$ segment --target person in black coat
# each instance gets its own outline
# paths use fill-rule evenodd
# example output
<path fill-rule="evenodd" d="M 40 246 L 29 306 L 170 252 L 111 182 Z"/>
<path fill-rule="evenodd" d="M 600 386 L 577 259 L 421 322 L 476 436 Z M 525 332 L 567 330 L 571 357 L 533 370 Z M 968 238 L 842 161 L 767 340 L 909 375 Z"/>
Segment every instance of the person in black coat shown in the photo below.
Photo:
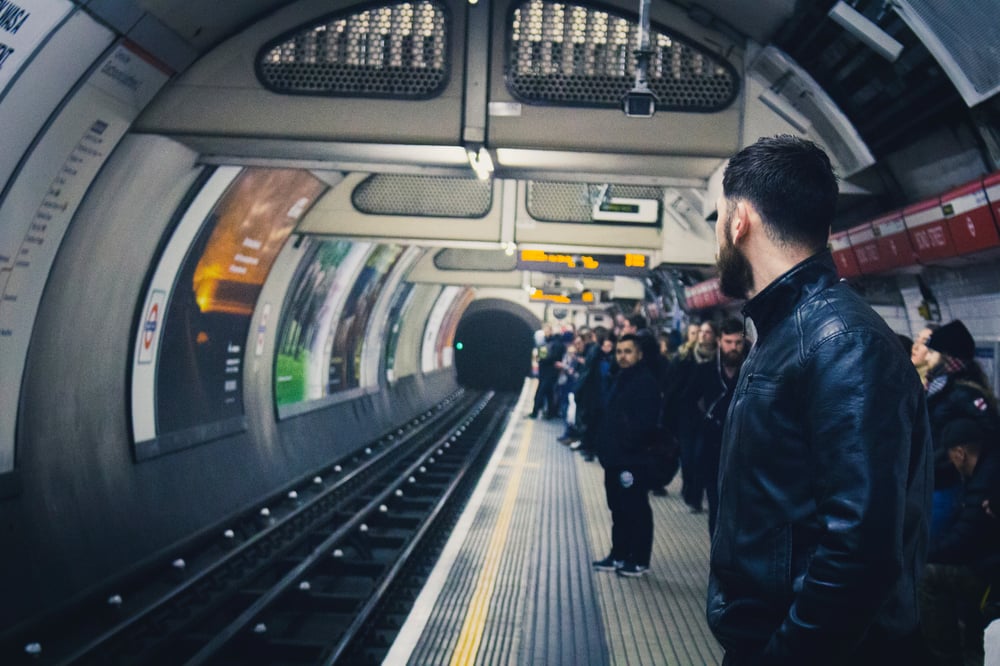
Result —
<path fill-rule="evenodd" d="M 828 156 L 817 145 L 795 136 L 765 137 L 734 155 L 726 165 L 716 227 L 720 289 L 733 298 L 749 297 L 742 310 L 754 335 L 753 346 L 742 368 L 724 428 L 720 467 L 718 519 L 712 539 L 706 613 L 709 627 L 726 649 L 726 666 L 851 666 L 913 663 L 919 616 L 916 589 L 926 558 L 933 472 L 925 394 L 913 366 L 883 318 L 839 276 L 827 244 L 838 194 L 837 180 Z"/>
<path fill-rule="evenodd" d="M 551 325 L 545 324 L 543 328 L 545 335 L 545 344 L 538 349 L 538 383 L 531 412 L 528 418 L 537 418 L 543 410 L 545 418 L 558 418 L 559 405 L 557 401 L 556 390 L 566 351 L 561 335 L 553 332 Z"/>
<path fill-rule="evenodd" d="M 965 657 L 982 664 L 982 634 L 984 619 L 980 611 L 980 605 L 1000 562 L 1000 527 L 985 511 L 983 505 L 1000 487 L 1000 454 L 994 450 L 996 444 L 993 435 L 972 419 L 960 418 L 945 425 L 940 437 L 951 463 L 963 479 L 954 520 L 948 529 L 931 541 L 927 565 L 920 589 L 922 627 L 927 647 L 938 662 L 944 664 L 970 663 Z"/>
<path fill-rule="evenodd" d="M 961 418 L 975 420 L 984 431 L 1000 434 L 1000 422 L 995 399 L 982 370 L 974 359 L 975 344 L 972 336 L 961 320 L 955 320 L 933 331 L 927 342 L 927 405 L 934 448 L 934 501 L 932 510 L 931 539 L 935 539 L 948 529 L 955 516 L 954 508 L 960 488 L 960 476 L 949 459 L 947 448 L 942 442 L 943 429 L 951 422 Z"/>
<path fill-rule="evenodd" d="M 718 478 L 723 429 L 739 376 L 740 369 L 745 359 L 745 342 L 742 321 L 735 317 L 724 320 L 720 325 L 719 343 L 715 361 L 696 366 L 688 389 L 702 417 L 699 430 L 697 449 L 697 459 L 708 501 L 709 525 L 709 534 L 714 532 L 718 508 Z"/>
<path fill-rule="evenodd" d="M 646 365 L 641 362 L 643 353 L 636 335 L 626 334 L 616 344 L 616 358 L 619 370 L 614 376 L 600 424 L 597 444 L 599 460 L 605 471 L 605 486 L 608 506 L 612 514 L 612 549 L 608 556 L 593 563 L 596 570 L 617 571 L 619 575 L 632 577 L 645 575 L 649 568 L 653 538 L 653 518 L 648 496 L 649 486 L 648 470 L 650 465 L 648 448 L 656 425 L 659 405 L 659 391 L 654 377 Z"/>

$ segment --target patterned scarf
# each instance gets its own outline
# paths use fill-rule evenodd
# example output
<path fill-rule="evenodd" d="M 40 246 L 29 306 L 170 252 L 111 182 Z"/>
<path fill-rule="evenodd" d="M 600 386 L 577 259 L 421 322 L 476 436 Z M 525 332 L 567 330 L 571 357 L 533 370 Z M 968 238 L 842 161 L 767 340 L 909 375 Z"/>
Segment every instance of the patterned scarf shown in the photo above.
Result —
<path fill-rule="evenodd" d="M 939 392 L 946 386 L 949 377 L 957 374 L 963 371 L 967 368 L 967 362 L 957 358 L 952 357 L 946 354 L 942 354 L 940 363 L 934 368 L 928 371 L 927 376 L 928 383 L 927 388 L 927 396 L 932 396 Z"/>

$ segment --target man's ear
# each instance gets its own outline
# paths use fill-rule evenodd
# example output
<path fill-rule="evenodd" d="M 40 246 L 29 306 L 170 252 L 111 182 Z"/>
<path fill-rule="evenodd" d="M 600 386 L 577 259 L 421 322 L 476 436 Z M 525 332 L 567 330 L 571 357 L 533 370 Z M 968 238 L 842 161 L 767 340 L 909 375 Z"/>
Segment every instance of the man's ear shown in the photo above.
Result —
<path fill-rule="evenodd" d="M 731 239 L 734 245 L 745 239 L 750 230 L 750 222 L 752 207 L 745 201 L 741 200 L 736 203 L 734 209 L 730 226 Z"/>

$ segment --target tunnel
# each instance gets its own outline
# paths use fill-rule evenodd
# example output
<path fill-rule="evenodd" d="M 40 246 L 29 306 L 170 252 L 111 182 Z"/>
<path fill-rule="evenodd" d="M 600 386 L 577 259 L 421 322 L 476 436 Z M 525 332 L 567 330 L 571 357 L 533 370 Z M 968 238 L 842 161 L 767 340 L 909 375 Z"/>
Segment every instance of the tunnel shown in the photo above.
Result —
<path fill-rule="evenodd" d="M 458 383 L 468 388 L 514 391 L 519 389 L 531 371 L 531 355 L 533 332 L 541 326 L 534 316 L 516 305 L 494 299 L 487 299 L 474 303 L 466 312 L 457 327 L 455 341 L 455 365 Z"/>

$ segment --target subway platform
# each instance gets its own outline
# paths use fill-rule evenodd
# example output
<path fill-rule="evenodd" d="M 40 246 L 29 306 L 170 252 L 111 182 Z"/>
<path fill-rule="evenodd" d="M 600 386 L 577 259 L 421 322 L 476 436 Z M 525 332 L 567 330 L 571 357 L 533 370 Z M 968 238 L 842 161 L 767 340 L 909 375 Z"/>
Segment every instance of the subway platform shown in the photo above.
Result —
<path fill-rule="evenodd" d="M 590 563 L 610 552 L 610 514 L 605 503 L 602 468 L 555 441 L 563 430 L 562 422 L 525 419 L 536 382 L 528 380 L 493 457 L 427 583 L 383 663 L 421 665 L 643 665 L 696 666 L 721 664 L 722 650 L 707 628 L 703 610 L 710 549 L 706 514 L 691 514 L 679 496 L 679 476 L 670 487 L 668 497 L 651 497 L 654 515 L 654 546 L 650 572 L 642 578 L 624 578 L 612 573 L 594 571 Z"/>

